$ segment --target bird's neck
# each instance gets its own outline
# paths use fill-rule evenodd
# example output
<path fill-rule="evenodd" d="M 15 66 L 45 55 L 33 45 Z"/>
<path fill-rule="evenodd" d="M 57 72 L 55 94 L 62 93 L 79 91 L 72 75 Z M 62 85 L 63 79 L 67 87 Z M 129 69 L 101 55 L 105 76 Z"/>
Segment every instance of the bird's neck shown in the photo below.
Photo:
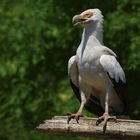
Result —
<path fill-rule="evenodd" d="M 88 39 L 93 37 L 96 39 L 94 40 L 98 40 L 96 41 L 103 45 L 103 27 L 102 22 L 98 22 L 100 23 L 95 23 L 91 24 L 93 23 L 87 25 L 84 29 L 83 34 L 83 38 L 87 37 L 86 38 Z"/>

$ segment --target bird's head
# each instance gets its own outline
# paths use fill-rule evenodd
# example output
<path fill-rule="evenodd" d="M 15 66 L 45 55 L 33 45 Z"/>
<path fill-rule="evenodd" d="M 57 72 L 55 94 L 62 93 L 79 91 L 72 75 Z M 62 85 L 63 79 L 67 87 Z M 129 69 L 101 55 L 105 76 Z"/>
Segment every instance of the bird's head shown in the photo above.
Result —
<path fill-rule="evenodd" d="M 85 26 L 89 24 L 92 24 L 93 22 L 93 24 L 98 22 L 102 22 L 103 20 L 103 16 L 100 10 L 98 9 L 90 9 L 88 10 L 87 10 L 83 12 L 79 15 L 75 15 L 72 20 L 73 24 L 76 25 L 80 25 L 78 24 L 82 25 L 86 25 Z"/>

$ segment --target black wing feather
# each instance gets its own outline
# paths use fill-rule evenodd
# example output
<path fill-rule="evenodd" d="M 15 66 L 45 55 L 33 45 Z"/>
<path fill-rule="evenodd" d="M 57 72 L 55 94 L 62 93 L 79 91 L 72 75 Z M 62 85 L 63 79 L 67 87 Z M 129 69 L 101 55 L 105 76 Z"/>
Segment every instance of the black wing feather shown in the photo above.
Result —
<path fill-rule="evenodd" d="M 130 115 L 130 110 L 128 96 L 127 84 L 122 81 L 119 79 L 119 82 L 116 82 L 114 78 L 113 80 L 109 75 L 108 73 L 108 75 L 113 84 L 114 88 L 114 89 L 116 92 L 120 100 L 123 102 L 124 106 L 123 112 L 120 114 L 119 115 L 131 116 Z"/>

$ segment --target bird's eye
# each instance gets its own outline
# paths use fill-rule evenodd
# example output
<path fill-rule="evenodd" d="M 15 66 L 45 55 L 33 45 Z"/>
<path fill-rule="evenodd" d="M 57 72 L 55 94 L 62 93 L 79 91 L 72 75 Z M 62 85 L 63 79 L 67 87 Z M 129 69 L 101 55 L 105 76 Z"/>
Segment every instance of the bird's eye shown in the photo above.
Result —
<path fill-rule="evenodd" d="M 89 18 L 94 15 L 93 14 L 92 12 L 88 12 L 84 14 L 83 17 L 84 18 Z"/>

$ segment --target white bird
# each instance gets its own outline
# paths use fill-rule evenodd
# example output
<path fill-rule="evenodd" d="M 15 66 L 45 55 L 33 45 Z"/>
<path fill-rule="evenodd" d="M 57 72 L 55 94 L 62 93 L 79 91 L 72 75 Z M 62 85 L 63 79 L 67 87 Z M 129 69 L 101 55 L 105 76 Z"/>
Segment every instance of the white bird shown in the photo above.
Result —
<path fill-rule="evenodd" d="M 79 15 L 73 16 L 73 23 L 76 25 L 83 25 L 84 27 L 81 43 L 80 44 L 75 55 L 70 58 L 68 64 L 68 73 L 70 80 L 71 85 L 74 92 L 81 103 L 80 107 L 77 113 L 73 114 L 69 114 L 68 119 L 68 124 L 72 118 L 77 120 L 77 122 L 82 115 L 82 111 L 84 106 L 90 112 L 96 115 L 100 116 L 95 124 L 97 125 L 103 121 L 104 121 L 104 125 L 103 130 L 105 131 L 106 126 L 108 120 L 112 119 L 116 120 L 116 117 L 123 116 L 127 118 L 129 115 L 128 103 L 126 89 L 126 80 L 124 72 L 122 68 L 116 58 L 116 54 L 110 49 L 103 45 L 103 15 L 99 9 L 90 9 L 83 12 Z"/>

